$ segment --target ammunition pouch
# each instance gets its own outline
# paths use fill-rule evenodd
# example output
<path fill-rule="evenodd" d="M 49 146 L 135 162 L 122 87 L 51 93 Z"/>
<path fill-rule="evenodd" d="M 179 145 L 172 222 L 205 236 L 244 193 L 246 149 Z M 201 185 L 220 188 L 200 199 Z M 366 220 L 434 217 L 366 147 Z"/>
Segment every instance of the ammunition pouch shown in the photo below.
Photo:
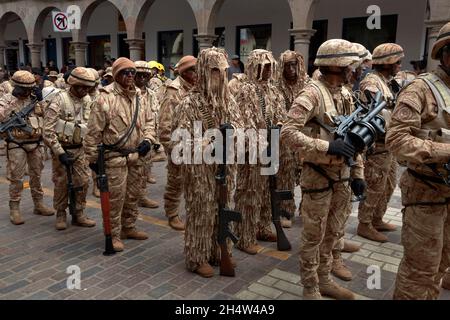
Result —
<path fill-rule="evenodd" d="M 72 145 L 82 145 L 85 136 L 87 132 L 87 124 L 81 124 L 73 122 L 70 122 L 59 119 L 56 125 L 55 130 L 58 136 L 58 140 L 63 146 Z"/>

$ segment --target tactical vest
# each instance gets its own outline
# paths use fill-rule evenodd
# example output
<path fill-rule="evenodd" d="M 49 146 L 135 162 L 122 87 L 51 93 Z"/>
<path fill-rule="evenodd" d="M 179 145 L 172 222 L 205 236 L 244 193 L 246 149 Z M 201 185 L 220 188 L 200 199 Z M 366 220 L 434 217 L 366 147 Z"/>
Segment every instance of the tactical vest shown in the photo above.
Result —
<path fill-rule="evenodd" d="M 438 112 L 436 117 L 430 121 L 426 122 L 422 122 L 420 129 L 411 128 L 412 135 L 423 140 L 430 140 L 434 142 L 445 143 L 450 143 L 450 88 L 437 76 L 428 72 L 417 77 L 425 82 L 432 92 L 438 106 Z M 408 167 L 413 170 L 429 174 L 431 169 L 426 168 L 422 165 L 412 163 L 408 163 Z"/>
<path fill-rule="evenodd" d="M 62 105 L 60 118 L 57 122 L 55 129 L 59 141 L 64 147 L 76 145 L 81 145 L 87 132 L 87 121 L 89 120 L 90 112 L 90 106 L 88 97 L 83 98 L 83 104 L 79 113 L 76 113 L 75 104 L 67 91 L 61 91 L 60 96 L 62 101 Z"/>
<path fill-rule="evenodd" d="M 339 112 L 334 101 L 331 93 L 327 87 L 320 80 L 312 80 L 309 84 L 315 88 L 320 94 L 319 113 L 315 118 L 317 121 L 312 120 L 307 123 L 302 131 L 310 137 L 328 141 L 333 141 L 335 137 L 329 131 L 319 124 L 320 123 L 330 127 L 337 127 L 334 118 L 340 115 L 350 114 L 353 110 L 353 105 L 351 95 L 349 91 L 343 87 L 342 91 L 341 91 L 343 108 L 342 113 Z"/>
<path fill-rule="evenodd" d="M 17 128 L 12 129 L 11 134 L 14 139 L 18 141 L 29 140 L 38 140 L 41 138 L 43 130 L 43 122 L 44 122 L 42 117 L 36 114 L 42 114 L 42 112 L 36 112 L 38 110 L 42 110 L 39 104 L 35 106 L 35 111 L 28 116 L 26 120 L 27 125 L 32 128 L 32 132 L 28 133 L 24 131 Z M 32 100 L 27 100 L 21 108 L 26 107 Z M 6 139 L 9 137 L 6 135 L 2 138 Z"/>

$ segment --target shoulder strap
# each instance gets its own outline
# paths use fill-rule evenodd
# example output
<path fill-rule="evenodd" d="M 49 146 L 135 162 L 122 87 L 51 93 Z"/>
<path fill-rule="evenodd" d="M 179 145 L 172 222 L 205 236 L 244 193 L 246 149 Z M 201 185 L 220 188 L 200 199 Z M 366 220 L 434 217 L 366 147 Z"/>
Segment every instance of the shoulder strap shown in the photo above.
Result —
<path fill-rule="evenodd" d="M 270 118 L 269 117 L 267 113 L 266 105 L 264 97 L 258 87 L 257 86 L 255 87 L 258 100 L 259 104 L 262 111 L 262 114 L 265 120 L 267 128 L 270 128 L 271 124 Z"/>
<path fill-rule="evenodd" d="M 438 104 L 438 106 L 449 113 L 450 113 L 450 90 L 443 82 L 439 77 L 431 73 L 427 73 L 419 76 L 419 78 L 423 80 L 430 88 Z"/>
<path fill-rule="evenodd" d="M 136 96 L 136 108 L 131 125 L 130 126 L 127 131 L 116 143 L 112 144 L 105 144 L 104 146 L 106 149 L 113 150 L 121 147 L 128 139 L 133 131 L 135 129 L 139 112 L 140 108 L 139 97 L 137 93 Z"/>
<path fill-rule="evenodd" d="M 309 83 L 320 92 L 321 100 L 321 106 L 324 112 L 326 111 L 326 106 L 329 105 L 333 105 L 334 107 L 334 102 L 332 98 L 331 94 L 327 88 L 319 81 L 314 80 Z"/>
<path fill-rule="evenodd" d="M 215 126 L 212 116 L 208 109 L 204 107 L 203 103 L 199 102 L 198 105 L 197 105 L 202 115 L 203 120 L 206 122 L 207 128 L 208 129 L 214 128 Z"/>

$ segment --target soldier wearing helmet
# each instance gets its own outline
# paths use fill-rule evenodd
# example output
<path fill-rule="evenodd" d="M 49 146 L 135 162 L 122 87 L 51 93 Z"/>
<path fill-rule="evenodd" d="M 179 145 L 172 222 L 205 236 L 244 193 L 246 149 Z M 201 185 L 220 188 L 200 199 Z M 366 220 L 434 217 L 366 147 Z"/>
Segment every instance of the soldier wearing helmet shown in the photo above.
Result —
<path fill-rule="evenodd" d="M 354 299 L 354 294 L 333 281 L 330 275 L 332 260 L 332 250 L 337 241 L 344 232 L 345 223 L 351 211 L 351 191 L 360 196 L 364 192 L 363 167 L 361 155 L 356 156 L 356 165 L 350 169 L 342 157 L 355 157 L 355 148 L 342 140 L 334 140 L 334 135 L 324 128 L 320 123 L 335 127 L 333 116 L 350 114 L 354 108 L 351 97 L 343 92 L 342 87 L 348 80 L 352 64 L 359 61 L 359 54 L 351 43 L 345 40 L 333 39 L 325 42 L 319 47 L 315 62 L 322 74 L 317 81 L 310 81 L 295 100 L 288 114 L 288 118 L 282 129 L 281 142 L 290 144 L 290 148 L 300 150 L 304 159 L 301 177 L 302 200 L 301 211 L 304 229 L 301 236 L 300 255 L 300 276 L 304 287 L 303 294 L 304 299 L 320 299 L 323 294 L 338 299 Z"/>
<path fill-rule="evenodd" d="M 403 174 L 400 181 L 400 187 L 402 192 L 403 216 L 402 243 L 404 247 L 404 254 L 398 270 L 393 299 L 438 299 L 440 292 L 440 282 L 450 264 L 450 214 L 449 209 L 450 189 L 447 179 L 449 172 L 444 167 L 450 160 L 450 21 L 440 31 L 431 52 L 431 58 L 440 62 L 436 70 L 421 75 L 400 92 L 386 137 L 387 148 L 401 161 L 406 163 L 408 169 Z M 448 272 L 442 285 L 449 288 L 450 281 Z"/>
<path fill-rule="evenodd" d="M 382 220 L 387 208 L 388 203 L 395 189 L 398 164 L 396 160 L 386 148 L 383 136 L 376 143 L 374 147 L 368 150 L 364 165 L 365 169 L 365 179 L 367 183 L 367 198 L 359 204 L 358 213 L 359 225 L 358 223 L 357 234 L 362 237 L 379 242 L 387 242 L 389 238 L 380 231 L 394 231 L 397 227 Z M 386 122 L 389 122 L 391 111 L 395 102 L 395 92 L 393 84 L 397 84 L 393 77 L 397 74 L 401 66 L 401 59 L 405 56 L 402 47 L 393 43 L 386 43 L 380 45 L 373 50 L 372 61 L 374 71 L 366 76 L 360 83 L 361 99 L 365 102 L 366 96 L 363 92 L 367 90 L 374 96 L 380 91 L 388 104 L 387 109 L 383 111 L 382 115 Z"/>
<path fill-rule="evenodd" d="M 30 188 L 35 208 L 34 213 L 39 215 L 48 216 L 54 215 L 55 211 L 43 204 L 43 196 L 44 194 L 41 183 L 41 173 L 44 167 L 43 158 L 44 154 L 42 141 L 43 125 L 43 101 L 42 93 L 36 86 L 35 78 L 29 71 L 16 71 L 10 80 L 13 87 L 12 93 L 7 93 L 0 98 L 0 122 L 3 122 L 9 118 L 11 113 L 20 111 L 32 103 L 37 103 L 34 109 L 25 119 L 31 131 L 28 133 L 18 128 L 13 128 L 10 135 L 1 136 L 6 141 L 7 157 L 7 178 L 10 182 L 9 192 L 10 220 L 14 225 L 19 225 L 24 223 L 19 207 L 23 188 L 23 179 L 27 165 L 30 178 Z"/>
<path fill-rule="evenodd" d="M 55 228 L 64 231 L 67 227 L 66 218 L 68 203 L 67 176 L 66 165 L 73 165 L 73 184 L 81 189 L 76 196 L 76 217 L 72 217 L 72 225 L 83 227 L 93 227 L 97 224 L 85 214 L 86 198 L 89 182 L 90 171 L 88 167 L 83 146 L 84 138 L 87 128 L 87 124 L 90 114 L 90 101 L 89 92 L 96 84 L 95 76 L 87 68 L 79 67 L 71 71 L 67 81 L 70 86 L 69 90 L 62 90 L 54 96 L 45 112 L 44 123 L 44 140 L 46 144 L 52 151 L 52 179 L 55 185 L 54 192 L 54 207 L 57 212 Z"/>
<path fill-rule="evenodd" d="M 148 85 L 151 90 L 156 93 L 157 93 L 159 89 L 163 84 L 162 80 L 159 77 L 159 63 L 156 61 L 150 61 L 149 64 L 149 68 L 150 68 L 152 72 L 152 76 L 150 80 Z"/>

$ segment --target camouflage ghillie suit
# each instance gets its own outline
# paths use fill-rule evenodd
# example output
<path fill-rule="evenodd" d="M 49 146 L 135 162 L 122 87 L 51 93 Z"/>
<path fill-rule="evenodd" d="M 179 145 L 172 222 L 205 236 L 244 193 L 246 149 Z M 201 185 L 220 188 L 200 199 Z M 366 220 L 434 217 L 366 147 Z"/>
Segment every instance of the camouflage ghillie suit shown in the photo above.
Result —
<path fill-rule="evenodd" d="M 119 141 L 126 133 L 132 122 L 139 105 L 136 124 L 127 139 L 111 150 L 105 151 L 105 159 L 106 173 L 108 177 L 110 196 L 112 237 L 115 250 L 123 250 L 123 244 L 120 239 L 132 238 L 142 240 L 148 237 L 145 233 L 136 231 L 136 222 L 138 215 L 138 200 L 142 197 L 142 193 L 145 186 L 143 177 L 145 160 L 137 154 L 137 148 L 145 141 L 154 144 L 156 140 L 154 136 L 154 117 L 149 105 L 143 101 L 140 90 L 134 87 L 127 89 L 115 82 L 99 90 L 100 94 L 92 106 L 85 142 L 86 157 L 89 163 L 96 163 L 98 158 L 97 146 L 101 143 L 108 145 L 112 145 Z M 127 58 L 118 58 L 113 65 L 113 75 L 115 80 L 122 70 L 136 69 L 135 64 Z"/>
<path fill-rule="evenodd" d="M 217 164 L 205 164 L 203 160 L 201 164 L 182 163 L 182 179 L 184 191 L 186 210 L 185 253 L 186 268 L 205 277 L 210 277 L 214 273 L 209 263 L 216 264 L 220 261 L 220 250 L 217 242 L 218 222 L 218 211 L 215 174 L 218 168 Z M 217 128 L 224 123 L 230 123 L 238 128 L 239 115 L 234 100 L 228 92 L 227 86 L 228 82 L 226 70 L 228 66 L 226 52 L 222 49 L 212 48 L 201 51 L 197 62 L 197 70 L 198 82 L 181 102 L 175 112 L 178 116 L 173 118 L 173 129 L 185 129 L 189 134 L 188 144 L 193 152 L 193 146 L 194 122 L 201 122 L 203 132 L 208 129 Z M 212 77 L 213 67 L 221 71 L 219 79 Z M 203 148 L 211 142 L 204 137 L 202 141 L 197 141 Z"/>
<path fill-rule="evenodd" d="M 236 97 L 236 101 L 243 115 L 244 129 L 254 129 L 259 136 L 259 129 L 268 129 L 268 124 L 273 125 L 283 124 L 285 114 L 283 97 L 271 82 L 276 71 L 276 62 L 270 52 L 258 49 L 250 53 L 245 70 L 247 77 L 247 81 L 243 83 Z M 242 222 L 236 224 L 236 229 L 239 240 L 237 247 L 245 251 L 255 247 L 257 238 L 266 239 L 274 236 L 271 229 L 271 212 L 268 176 L 261 175 L 262 164 L 258 160 L 257 164 L 238 165 L 237 171 L 235 201 L 236 210 L 242 213 Z M 270 79 L 263 81 L 262 76 L 263 69 L 265 64 L 270 64 L 272 74 Z M 251 151 L 247 149 L 246 145 L 246 153 Z M 251 253 L 257 253 L 253 249 Z"/>
<path fill-rule="evenodd" d="M 402 194 L 403 212 L 402 243 L 404 247 L 404 255 L 400 264 L 395 285 L 394 299 L 437 299 L 440 292 L 440 281 L 450 264 L 450 222 L 449 207 L 450 189 L 439 175 L 447 176 L 448 172 L 442 166 L 450 160 L 450 133 L 449 116 L 450 86 L 449 65 L 446 66 L 447 72 L 442 65 L 430 74 L 421 75 L 400 93 L 386 137 L 386 145 L 400 161 L 406 161 L 408 169 L 401 176 L 400 185 Z M 443 54 L 442 48 L 450 44 L 450 23 L 446 23 L 439 33 L 431 55 L 433 59 L 440 60 Z M 448 46 L 446 51 L 447 58 L 449 53 Z"/>
<path fill-rule="evenodd" d="M 295 99 L 300 93 L 306 82 L 308 77 L 306 73 L 303 58 L 298 52 L 288 50 L 281 54 L 279 60 L 277 89 L 281 92 L 284 99 L 284 111 L 288 113 Z M 278 174 L 278 188 L 282 190 L 291 190 L 294 195 L 295 186 L 301 171 L 301 162 L 300 160 L 301 154 L 295 150 L 290 150 L 287 144 L 281 144 L 280 157 L 280 168 Z M 286 80 L 283 74 L 286 63 L 292 62 L 293 61 L 297 62 L 297 71 L 298 79 L 295 84 L 289 84 Z M 282 201 L 281 208 L 294 215 L 296 207 L 294 199 L 286 201 Z"/>
<path fill-rule="evenodd" d="M 235 73 L 230 81 L 229 80 L 228 87 L 229 89 L 231 94 L 235 97 L 239 93 L 240 89 L 245 81 L 247 80 L 247 77 L 245 73 Z"/>

